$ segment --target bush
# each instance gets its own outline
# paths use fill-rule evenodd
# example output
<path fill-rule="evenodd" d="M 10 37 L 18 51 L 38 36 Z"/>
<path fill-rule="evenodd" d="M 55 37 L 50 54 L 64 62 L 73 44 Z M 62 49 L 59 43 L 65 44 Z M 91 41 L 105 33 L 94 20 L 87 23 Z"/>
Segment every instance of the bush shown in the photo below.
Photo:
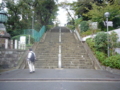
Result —
<path fill-rule="evenodd" d="M 94 51 L 95 51 L 95 47 L 94 46 L 95 44 L 94 39 L 90 38 L 89 37 L 86 41 L 90 48 Z"/>
<path fill-rule="evenodd" d="M 67 25 L 67 26 L 70 30 L 74 30 L 75 28 L 75 26 L 73 25 Z"/>
<path fill-rule="evenodd" d="M 112 68 L 115 68 L 120 69 L 120 55 L 116 55 L 108 57 L 107 58 L 107 54 L 103 53 L 105 52 L 96 51 L 94 39 L 90 38 L 89 37 L 86 41 L 89 46 L 95 54 L 96 58 L 98 59 L 100 63 L 106 66 L 108 66 Z"/>
<path fill-rule="evenodd" d="M 94 34 L 98 32 L 100 32 L 100 30 L 88 30 L 85 32 L 80 33 L 82 37 L 83 37 Z"/>
<path fill-rule="evenodd" d="M 119 55 L 115 55 L 105 59 L 103 63 L 103 64 L 112 68 L 115 68 L 120 69 L 120 55 L 118 54 Z"/>
<path fill-rule="evenodd" d="M 101 51 L 106 53 L 107 51 L 107 34 L 103 32 L 99 32 L 94 39 L 95 39 L 95 46 L 97 50 L 97 51 Z"/>
<path fill-rule="evenodd" d="M 95 54 L 98 60 L 103 64 L 103 62 L 104 62 L 106 58 L 106 54 L 102 52 L 96 51 Z"/>
<path fill-rule="evenodd" d="M 88 25 L 87 21 L 82 21 L 80 24 L 80 28 L 81 32 L 86 32 L 89 28 L 89 23 Z"/>

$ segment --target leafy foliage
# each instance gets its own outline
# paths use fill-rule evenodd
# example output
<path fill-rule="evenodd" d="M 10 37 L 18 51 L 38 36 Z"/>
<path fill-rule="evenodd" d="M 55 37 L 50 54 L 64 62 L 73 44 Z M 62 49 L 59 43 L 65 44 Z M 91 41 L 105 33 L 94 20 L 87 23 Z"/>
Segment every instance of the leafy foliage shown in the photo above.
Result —
<path fill-rule="evenodd" d="M 80 28 L 81 32 L 86 32 L 89 28 L 89 23 L 88 25 L 87 21 L 82 21 L 80 24 Z"/>
<path fill-rule="evenodd" d="M 86 8 L 89 12 L 83 15 L 89 17 L 91 19 L 93 20 L 91 21 L 95 21 L 100 22 L 104 20 L 104 13 L 106 12 L 110 12 L 110 15 L 109 20 L 112 20 L 116 17 L 114 16 L 118 16 L 120 12 L 120 6 L 117 0 L 115 0 L 115 2 L 111 4 L 111 3 L 106 4 L 104 3 L 100 5 L 100 6 L 95 3 L 91 3 L 92 7 L 92 9 Z"/>
<path fill-rule="evenodd" d="M 52 15 L 56 15 L 57 7 L 57 5 L 56 5 L 54 0 L 35 0 L 34 5 L 34 7 L 37 18 L 42 25 L 46 25 L 49 24 L 50 20 L 53 20 L 51 19 L 56 18 Z"/>
<path fill-rule="evenodd" d="M 84 19 L 81 17 L 75 20 L 75 26 L 79 25 L 82 21 Z"/>
<path fill-rule="evenodd" d="M 89 37 L 86 41 L 89 46 L 92 50 L 93 51 L 95 51 L 95 44 L 94 39 L 90 38 Z"/>
<path fill-rule="evenodd" d="M 105 54 L 104 49 L 101 48 L 97 49 L 96 46 L 96 41 L 95 43 L 94 39 L 90 38 L 89 38 L 86 40 L 89 46 L 92 50 L 96 56 L 98 60 L 99 60 L 102 65 L 108 66 L 112 68 L 115 68 L 120 69 L 120 55 L 118 54 L 114 54 L 109 57 L 107 57 L 106 52 Z M 117 36 L 116 38 L 116 33 L 114 32 L 113 31 L 110 35 L 111 39 L 114 41 L 115 41 L 113 45 L 114 48 L 114 44 L 116 46 L 115 42 L 116 43 Z M 102 38 L 103 36 L 103 34 L 102 33 L 104 33 L 105 34 L 104 32 L 98 34 L 97 38 L 96 39 L 97 39 L 99 35 L 99 38 L 101 41 L 102 44 L 104 41 L 105 40 L 101 40 L 105 38 Z M 110 41 L 111 43 L 113 42 L 111 41 Z M 100 43 L 99 41 L 98 44 Z M 100 34 L 102 34 L 101 36 Z M 105 36 L 106 38 L 106 35 Z"/>
<path fill-rule="evenodd" d="M 17 1 L 13 0 L 5 0 L 6 6 L 8 10 L 8 22 L 6 24 L 8 32 L 12 35 L 11 36 L 19 35 L 20 33 L 19 29 L 20 30 L 25 29 L 31 29 L 32 27 L 32 23 L 34 24 L 33 27 L 35 29 L 38 31 L 42 25 L 47 25 L 51 22 L 52 22 L 56 15 L 57 15 L 56 13 L 58 9 L 57 10 L 57 6 L 54 0 L 15 0 Z"/>
<path fill-rule="evenodd" d="M 100 30 L 88 30 L 85 32 L 80 33 L 82 37 L 83 37 L 94 34 L 95 33 L 100 32 Z"/>
<path fill-rule="evenodd" d="M 72 5 L 71 3 L 72 10 L 74 10 L 76 15 L 80 18 L 82 16 L 84 16 L 82 15 L 88 12 L 88 10 L 86 8 L 86 7 L 90 9 L 92 8 L 90 2 L 94 1 L 92 0 L 78 0 L 78 1 L 73 3 Z M 84 20 L 87 20 L 89 18 L 83 17 Z"/>
<path fill-rule="evenodd" d="M 112 68 L 115 68 L 120 69 L 120 55 L 118 54 L 119 55 L 115 55 L 105 59 L 103 62 L 103 64 Z"/>
<path fill-rule="evenodd" d="M 105 53 L 98 51 L 96 51 L 95 54 L 98 60 L 103 64 L 103 63 L 107 57 Z"/>
<path fill-rule="evenodd" d="M 73 25 L 67 25 L 67 26 L 70 30 L 74 30 L 75 26 Z"/>
<path fill-rule="evenodd" d="M 107 38 L 107 34 L 103 32 L 99 32 L 99 34 L 98 32 L 95 38 L 95 46 L 98 51 L 101 51 L 106 53 L 107 51 L 107 44 L 108 46 Z"/>
<path fill-rule="evenodd" d="M 113 55 L 117 54 L 115 52 L 115 48 L 117 48 L 118 42 L 117 41 L 119 38 L 116 32 L 112 31 L 114 32 L 111 32 L 110 36 L 109 34 L 109 40 L 110 40 L 109 44 L 111 51 L 112 56 Z"/>

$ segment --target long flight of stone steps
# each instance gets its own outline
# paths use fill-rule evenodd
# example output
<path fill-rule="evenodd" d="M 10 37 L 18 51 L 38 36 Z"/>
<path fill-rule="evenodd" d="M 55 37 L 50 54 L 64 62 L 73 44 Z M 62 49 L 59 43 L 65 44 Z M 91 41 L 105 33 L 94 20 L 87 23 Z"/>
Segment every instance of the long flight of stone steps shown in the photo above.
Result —
<path fill-rule="evenodd" d="M 63 31 L 61 38 L 62 36 L 62 43 L 63 41 L 62 46 L 62 64 L 63 68 L 76 68 L 74 69 L 78 68 L 79 70 L 79 68 L 84 69 L 93 69 L 93 66 L 89 57 L 82 44 L 82 43 L 75 38 L 74 33 L 69 33 L 71 32 L 64 33 Z"/>
<path fill-rule="evenodd" d="M 61 46 L 61 64 L 62 68 L 70 69 L 74 68 L 72 69 L 94 69 L 94 68 L 88 55 L 83 46 L 81 42 L 75 38 L 74 33 L 70 33 L 69 29 L 65 28 L 66 27 L 61 27 L 61 31 L 61 32 L 60 31 L 59 33 L 60 28 L 58 27 L 56 28 L 49 30 L 51 31 L 46 32 L 46 36 L 44 41 L 43 42 L 39 42 L 39 43 L 35 51 L 37 58 L 37 60 L 35 64 L 36 68 L 40 68 L 53 69 L 58 68 L 58 58 L 59 50 L 59 46 Z M 59 36 L 60 34 L 61 33 L 61 42 L 59 42 Z"/>

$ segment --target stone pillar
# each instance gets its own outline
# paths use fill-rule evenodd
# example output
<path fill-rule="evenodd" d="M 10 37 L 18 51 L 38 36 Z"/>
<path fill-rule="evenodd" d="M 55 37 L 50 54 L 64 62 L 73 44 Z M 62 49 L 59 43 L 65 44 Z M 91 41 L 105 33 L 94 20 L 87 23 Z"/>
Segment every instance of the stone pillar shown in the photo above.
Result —
<path fill-rule="evenodd" d="M 5 49 L 8 49 L 8 39 L 5 39 Z"/>
<path fill-rule="evenodd" d="M 24 44 L 24 51 L 26 48 L 26 44 Z"/>
<path fill-rule="evenodd" d="M 18 43 L 18 49 L 21 49 L 21 46 L 20 48 L 21 44 L 19 40 Z"/>
<path fill-rule="evenodd" d="M 17 41 L 16 39 L 14 45 L 15 43 L 14 48 L 15 49 L 17 49 Z"/>
<path fill-rule="evenodd" d="M 10 46 L 12 50 L 13 48 L 13 40 L 10 40 Z"/>

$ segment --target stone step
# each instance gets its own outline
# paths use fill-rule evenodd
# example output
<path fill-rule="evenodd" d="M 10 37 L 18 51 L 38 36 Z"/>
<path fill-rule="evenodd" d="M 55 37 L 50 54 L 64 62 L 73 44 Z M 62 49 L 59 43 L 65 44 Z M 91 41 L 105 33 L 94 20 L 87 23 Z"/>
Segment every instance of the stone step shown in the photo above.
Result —
<path fill-rule="evenodd" d="M 35 66 L 37 67 L 38 66 L 57 66 L 59 64 L 55 63 L 41 63 L 37 64 L 36 62 Z"/>
<path fill-rule="evenodd" d="M 38 56 L 37 59 L 58 59 L 58 56 L 45 56 L 47 57 L 42 56 Z"/>
<path fill-rule="evenodd" d="M 35 68 L 41 68 L 44 69 L 42 68 L 47 69 L 54 69 L 59 67 L 57 66 L 38 66 Z"/>
<path fill-rule="evenodd" d="M 62 61 L 63 64 L 69 64 L 67 63 L 72 64 L 91 64 L 91 62 L 89 61 L 85 61 L 87 62 L 83 61 L 74 61 L 76 62 L 70 61 Z"/>
<path fill-rule="evenodd" d="M 82 65 L 84 66 L 64 66 L 61 68 L 72 69 L 94 69 L 93 66 L 86 66 Z"/>
<path fill-rule="evenodd" d="M 58 53 L 39 53 L 37 54 L 36 52 L 36 54 L 41 56 L 44 55 L 49 56 L 47 55 L 54 56 L 58 55 Z"/>
<path fill-rule="evenodd" d="M 91 61 L 87 54 L 87 53 L 84 48 L 81 42 L 76 39 L 74 35 L 74 33 L 70 33 L 69 31 L 65 29 L 63 30 L 61 29 L 62 33 L 61 31 L 61 43 L 59 43 L 59 30 L 56 30 L 59 28 L 55 28 L 51 30 L 46 33 L 46 36 L 44 42 L 40 42 L 37 47 L 35 52 L 36 54 L 37 59 L 36 64 L 35 64 L 37 68 L 57 68 L 58 66 L 58 61 L 59 57 L 58 59 L 59 49 L 59 45 L 61 45 L 61 62 L 63 66 L 61 67 L 68 68 L 83 68 L 81 69 L 86 68 L 84 69 L 89 68 L 93 68 L 92 65 Z"/>
<path fill-rule="evenodd" d="M 70 60 L 75 61 L 89 61 L 91 59 L 87 58 L 78 58 L 76 57 L 72 58 L 74 57 L 70 58 L 71 57 L 67 58 L 63 58 L 63 56 L 61 60 L 66 61 Z"/>

